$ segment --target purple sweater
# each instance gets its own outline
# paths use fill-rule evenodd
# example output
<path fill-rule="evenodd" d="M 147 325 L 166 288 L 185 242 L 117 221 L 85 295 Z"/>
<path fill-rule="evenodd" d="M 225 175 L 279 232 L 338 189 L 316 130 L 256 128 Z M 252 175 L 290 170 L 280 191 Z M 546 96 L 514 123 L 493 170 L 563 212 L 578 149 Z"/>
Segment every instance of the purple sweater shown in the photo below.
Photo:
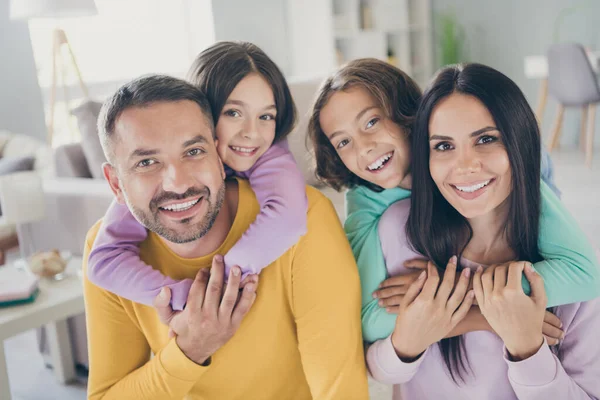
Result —
<path fill-rule="evenodd" d="M 450 377 L 438 345 L 431 345 L 419 359 L 411 363 L 404 363 L 397 356 L 391 342 L 391 336 L 373 343 L 367 350 L 367 362 L 370 373 L 376 380 L 394 385 L 394 400 L 441 399 L 512 399 L 531 400 L 567 399 L 571 400 L 600 398 L 600 347 L 596 338 L 600 331 L 600 299 L 556 307 L 556 315 L 562 320 L 565 337 L 558 347 L 557 357 L 545 343 L 534 356 L 519 362 L 509 361 L 503 342 L 496 334 L 484 331 L 471 332 L 464 335 L 464 346 L 472 372 L 465 376 L 465 383 L 459 386 Z M 399 275 L 408 272 L 403 263 L 407 260 L 421 257 L 410 249 L 404 228 L 408 217 L 410 201 L 404 200 L 391 205 L 383 215 L 379 224 L 379 235 L 389 276 Z M 474 268 L 477 264 L 464 260 L 463 267 Z"/>
<path fill-rule="evenodd" d="M 306 233 L 308 203 L 306 195 L 304 178 L 288 148 L 286 140 L 271 146 L 257 161 L 250 170 L 235 175 L 248 179 L 255 193 L 261 209 L 254 222 L 225 256 L 226 278 L 231 266 L 238 265 L 242 270 L 244 277 L 250 274 L 256 274 L 280 257 Z M 88 263 L 88 278 L 95 284 L 120 296 L 139 303 L 151 305 L 163 286 L 168 286 L 172 292 L 172 307 L 176 310 L 181 310 L 185 305 L 192 280 L 188 279 L 179 281 L 166 276 L 141 260 L 139 254 L 139 244 L 147 238 L 147 231 L 130 212 L 127 206 L 119 204 L 113 201 L 106 214 L 95 241 Z"/>

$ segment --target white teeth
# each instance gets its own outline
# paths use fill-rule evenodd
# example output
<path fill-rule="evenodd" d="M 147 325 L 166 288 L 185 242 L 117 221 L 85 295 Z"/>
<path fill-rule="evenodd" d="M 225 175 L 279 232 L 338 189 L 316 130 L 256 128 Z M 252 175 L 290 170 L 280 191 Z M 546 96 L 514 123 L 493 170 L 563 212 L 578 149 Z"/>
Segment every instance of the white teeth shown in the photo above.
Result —
<path fill-rule="evenodd" d="M 179 212 L 187 210 L 194 206 L 200 199 L 199 197 L 199 199 L 192 201 L 187 202 L 185 203 L 177 204 L 161 207 L 159 207 L 165 210 Z"/>
<path fill-rule="evenodd" d="M 489 180 L 479 184 L 471 186 L 455 186 L 457 189 L 463 192 L 471 193 L 482 188 L 486 186 L 490 183 L 491 180 Z"/>
<path fill-rule="evenodd" d="M 231 146 L 232 149 L 236 151 L 247 153 L 251 153 L 255 151 L 256 148 L 246 148 L 234 146 Z"/>
<path fill-rule="evenodd" d="M 381 169 L 385 162 L 389 160 L 392 157 L 393 153 L 391 152 L 381 157 L 367 167 L 370 171 Z"/>

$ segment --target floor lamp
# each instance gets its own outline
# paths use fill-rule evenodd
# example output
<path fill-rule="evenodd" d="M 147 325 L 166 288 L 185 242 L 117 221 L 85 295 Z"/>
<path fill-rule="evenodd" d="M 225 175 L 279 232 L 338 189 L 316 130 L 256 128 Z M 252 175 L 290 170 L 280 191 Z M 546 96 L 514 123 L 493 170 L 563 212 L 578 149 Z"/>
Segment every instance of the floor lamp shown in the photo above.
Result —
<path fill-rule="evenodd" d="M 94 0 L 11 0 L 10 7 L 10 18 L 14 20 L 28 20 L 36 18 L 61 18 L 91 16 L 97 14 L 97 9 Z M 48 127 L 48 143 L 52 145 L 54 130 L 54 118 L 56 103 L 56 93 L 59 75 L 60 74 L 62 86 L 65 93 L 65 101 L 67 97 L 66 83 L 64 74 L 65 70 L 65 62 L 70 62 L 76 73 L 80 88 L 85 98 L 89 98 L 89 92 L 84 82 L 73 51 L 65 33 L 61 28 L 55 28 L 52 37 L 52 81 L 50 97 Z M 66 61 L 63 57 L 63 47 L 67 50 L 68 55 Z"/>

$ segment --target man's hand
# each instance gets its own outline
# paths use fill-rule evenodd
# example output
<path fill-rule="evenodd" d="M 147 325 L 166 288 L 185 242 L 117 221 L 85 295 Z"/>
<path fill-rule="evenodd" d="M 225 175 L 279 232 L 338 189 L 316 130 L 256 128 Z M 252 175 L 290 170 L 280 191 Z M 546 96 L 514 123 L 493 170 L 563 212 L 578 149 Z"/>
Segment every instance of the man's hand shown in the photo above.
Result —
<path fill-rule="evenodd" d="M 180 312 L 174 312 L 169 304 L 169 291 L 163 298 L 160 294 L 154 302 L 161 321 L 168 323 L 171 331 L 177 336 L 177 344 L 188 358 L 198 364 L 205 364 L 214 353 L 232 337 L 255 301 L 258 276 L 253 277 L 238 297 L 241 275 L 241 269 L 235 265 L 231 270 L 228 282 L 223 293 L 224 264 L 222 256 L 214 256 L 211 271 L 202 268 L 197 274 L 189 293 L 185 309 Z"/>

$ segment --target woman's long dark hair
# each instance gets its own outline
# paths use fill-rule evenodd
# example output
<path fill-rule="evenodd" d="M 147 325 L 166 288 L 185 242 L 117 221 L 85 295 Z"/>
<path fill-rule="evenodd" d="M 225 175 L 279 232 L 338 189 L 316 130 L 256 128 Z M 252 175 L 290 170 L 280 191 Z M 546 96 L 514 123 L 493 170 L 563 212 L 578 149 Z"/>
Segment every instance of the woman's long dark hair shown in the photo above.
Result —
<path fill-rule="evenodd" d="M 524 95 L 515 83 L 505 75 L 489 67 L 479 64 L 447 66 L 440 70 L 422 97 L 413 129 L 412 152 L 412 172 L 413 184 L 410 213 L 406 227 L 408 237 L 414 249 L 434 262 L 439 269 L 444 269 L 452 254 L 460 257 L 473 235 L 469 222 L 442 195 L 430 175 L 429 164 L 430 155 L 429 126 L 431 115 L 437 104 L 454 93 L 458 93 L 475 97 L 488 109 L 501 133 L 511 168 L 512 186 L 508 201 L 508 215 L 505 227 L 505 235 L 518 260 L 534 262 L 541 260 L 538 248 L 538 237 L 540 210 L 540 139 L 537 121 Z M 462 337 L 441 340 L 440 347 L 453 381 L 464 381 L 462 373 L 468 363 L 462 347 Z"/>

